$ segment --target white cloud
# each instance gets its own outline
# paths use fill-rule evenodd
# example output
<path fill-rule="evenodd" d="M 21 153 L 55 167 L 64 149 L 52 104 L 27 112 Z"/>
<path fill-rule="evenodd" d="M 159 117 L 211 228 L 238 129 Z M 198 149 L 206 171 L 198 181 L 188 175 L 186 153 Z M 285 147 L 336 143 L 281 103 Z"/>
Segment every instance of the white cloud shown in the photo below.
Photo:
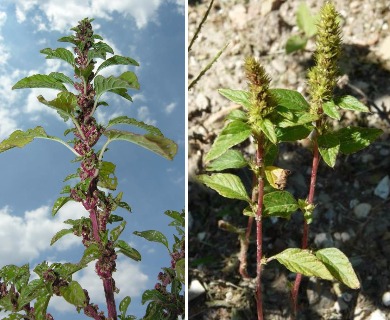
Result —
<path fill-rule="evenodd" d="M 175 109 L 177 104 L 173 102 L 169 104 L 164 108 L 166 113 L 169 114 Z"/>
<path fill-rule="evenodd" d="M 88 214 L 79 203 L 73 202 L 69 202 L 61 208 L 55 217 L 51 217 L 51 209 L 47 206 L 43 206 L 34 210 L 26 211 L 23 216 L 19 216 L 12 214 L 12 210 L 7 206 L 0 210 L 0 265 L 25 263 L 39 257 L 38 256 L 43 252 L 50 249 L 50 242 L 55 233 L 62 229 L 71 227 L 65 224 L 61 221 L 68 219 L 76 219 L 83 215 Z M 81 243 L 80 239 L 72 235 L 66 235 L 51 248 L 62 251 Z"/>
<path fill-rule="evenodd" d="M 161 0 L 133 0 L 121 1 L 117 0 L 107 3 L 107 0 L 93 0 L 86 2 L 82 2 L 78 0 L 66 0 L 68 1 L 58 0 L 42 1 L 34 0 L 14 0 L 16 4 L 16 13 L 18 22 L 23 22 L 30 11 L 34 8 L 38 8 L 41 19 L 34 17 L 35 22 L 40 30 L 44 29 L 49 30 L 66 31 L 84 17 L 91 17 L 100 18 L 108 20 L 112 20 L 112 16 L 114 12 L 121 14 L 126 17 L 130 16 L 135 20 L 136 24 L 139 29 L 143 28 L 150 22 L 158 23 L 157 13 L 159 8 L 164 2 Z M 184 14 L 185 5 L 184 0 L 171 0 L 170 2 L 177 5 L 178 11 Z M 46 18 L 49 25 L 43 25 Z"/>
<path fill-rule="evenodd" d="M 4 39 L 0 33 L 0 67 L 2 65 L 6 65 L 8 60 L 10 56 L 10 54 L 7 47 L 2 43 Z M 7 15 L 6 12 L 0 11 L 0 32 L 2 27 L 5 23 L 7 19 Z"/>
<path fill-rule="evenodd" d="M 138 119 L 148 124 L 152 125 L 156 125 L 157 121 L 151 118 L 149 108 L 146 106 L 142 106 L 138 109 L 137 113 L 138 115 Z"/>

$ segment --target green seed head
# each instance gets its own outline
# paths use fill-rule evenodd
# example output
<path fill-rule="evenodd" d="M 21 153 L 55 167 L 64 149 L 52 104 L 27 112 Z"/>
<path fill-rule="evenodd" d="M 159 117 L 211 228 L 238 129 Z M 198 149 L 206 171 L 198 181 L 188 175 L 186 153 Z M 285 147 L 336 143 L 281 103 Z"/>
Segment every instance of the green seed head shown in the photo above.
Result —
<path fill-rule="evenodd" d="M 251 125 L 253 133 L 256 135 L 260 134 L 260 130 L 258 127 L 258 123 L 265 117 L 272 112 L 274 104 L 271 95 L 268 90 L 269 89 L 270 79 L 266 73 L 264 68 L 252 57 L 248 57 L 245 61 L 245 70 L 251 96 L 250 99 L 250 107 L 248 111 L 248 123 Z"/>
<path fill-rule="evenodd" d="M 309 71 L 308 75 L 309 93 L 312 99 L 312 112 L 318 114 L 322 114 L 322 104 L 331 99 L 337 80 L 338 71 L 337 62 L 341 52 L 341 42 L 340 29 L 338 21 L 338 14 L 334 6 L 331 2 L 327 2 L 321 9 L 319 22 L 317 26 L 316 49 L 315 55 L 316 65 Z"/>

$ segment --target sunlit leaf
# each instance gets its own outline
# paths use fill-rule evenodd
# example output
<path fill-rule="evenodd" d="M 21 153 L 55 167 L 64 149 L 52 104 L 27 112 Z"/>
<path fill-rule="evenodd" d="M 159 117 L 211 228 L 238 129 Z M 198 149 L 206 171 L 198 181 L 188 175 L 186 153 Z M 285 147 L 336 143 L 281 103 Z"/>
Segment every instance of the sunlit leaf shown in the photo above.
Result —
<path fill-rule="evenodd" d="M 52 209 L 52 216 L 55 216 L 57 212 L 58 212 L 60 208 L 68 202 L 74 200 L 71 197 L 67 196 L 63 197 L 59 197 L 55 202 Z"/>
<path fill-rule="evenodd" d="M 270 141 L 275 144 L 277 143 L 277 138 L 274 125 L 269 119 L 266 118 L 264 119 L 258 123 L 259 126 L 261 130 Z"/>
<path fill-rule="evenodd" d="M 233 121 L 227 124 L 222 131 L 218 136 L 214 142 L 210 150 L 206 156 L 205 159 L 206 162 L 213 160 L 217 158 L 227 151 L 231 147 L 240 143 L 247 139 L 251 133 L 251 129 L 248 124 L 238 120 L 237 121 Z"/>
<path fill-rule="evenodd" d="M 360 288 L 360 283 L 355 273 L 351 264 L 346 256 L 339 249 L 335 248 L 326 248 L 318 251 L 315 254 L 325 265 L 330 272 L 335 278 L 349 287 L 353 289 L 357 289 Z"/>
<path fill-rule="evenodd" d="M 225 89 L 219 89 L 218 92 L 223 96 L 233 102 L 237 103 L 237 104 L 242 106 L 246 109 L 250 109 L 250 96 L 249 92 L 241 90 Z"/>
<path fill-rule="evenodd" d="M 107 128 L 108 128 L 112 126 L 122 124 L 126 124 L 134 126 L 145 130 L 151 133 L 156 135 L 163 136 L 163 135 L 160 130 L 156 127 L 137 120 L 134 118 L 130 118 L 126 116 L 120 116 L 110 120 L 109 121 L 106 127 Z"/>
<path fill-rule="evenodd" d="M 134 231 L 133 234 L 144 238 L 149 241 L 157 242 L 162 244 L 169 249 L 169 246 L 168 241 L 164 234 L 163 235 L 160 231 L 152 230 L 148 230 L 146 231 L 141 231 L 143 232 L 138 231 Z"/>
<path fill-rule="evenodd" d="M 228 169 L 236 169 L 245 167 L 248 163 L 240 151 L 230 149 L 226 151 L 226 152 L 216 159 L 208 164 L 206 168 L 207 171 L 222 171 Z"/>
<path fill-rule="evenodd" d="M 140 85 L 139 84 L 138 79 L 135 73 L 130 71 L 127 71 L 123 73 L 119 76 L 119 78 L 124 80 L 131 86 L 129 87 L 135 89 L 139 90 L 140 89 Z"/>
<path fill-rule="evenodd" d="M 288 89 L 274 88 L 276 89 L 269 89 L 269 90 L 279 106 L 282 106 L 290 110 L 294 110 L 307 111 L 310 109 L 310 105 L 302 95 L 302 94 L 297 91 Z"/>
<path fill-rule="evenodd" d="M 64 48 L 59 48 L 52 50 L 54 49 L 48 48 L 44 48 L 46 49 L 42 49 L 40 52 L 46 55 L 46 59 L 50 59 L 57 58 L 62 60 L 68 63 L 72 66 L 76 65 L 75 64 L 75 60 L 74 56 L 72 52 Z"/>
<path fill-rule="evenodd" d="M 163 136 L 152 134 L 147 134 L 143 135 L 137 134 L 131 132 L 111 129 L 104 131 L 104 135 L 106 135 L 111 141 L 120 140 L 131 142 L 136 144 L 164 157 L 169 160 L 173 159 L 177 152 L 177 144 L 173 141 Z"/>
<path fill-rule="evenodd" d="M 116 190 L 117 184 L 118 184 L 117 179 L 115 175 L 115 171 L 116 165 L 110 162 L 106 161 L 101 161 L 99 165 L 99 179 L 98 186 L 104 188 L 106 188 L 110 190 Z"/>
<path fill-rule="evenodd" d="M 51 245 L 55 244 L 54 243 L 65 235 L 73 233 L 73 229 L 63 229 L 61 230 L 55 234 L 51 240 L 50 246 Z"/>
<path fill-rule="evenodd" d="M 132 259 L 136 261 L 140 261 L 141 260 L 141 256 L 139 252 L 135 249 L 131 247 L 128 243 L 122 240 L 119 240 L 115 243 L 115 247 L 119 249 L 118 252 L 119 252 Z"/>
<path fill-rule="evenodd" d="M 302 2 L 299 6 L 297 12 L 297 24 L 300 29 L 304 32 L 307 37 L 311 37 L 315 35 L 317 32 L 317 28 L 316 24 L 317 20 L 316 16 L 313 16 L 310 11 L 306 3 Z"/>
<path fill-rule="evenodd" d="M 110 240 L 114 242 L 118 239 L 120 235 L 123 231 L 124 230 L 126 225 L 126 221 L 122 221 L 120 225 L 114 228 L 110 231 Z"/>
<path fill-rule="evenodd" d="M 66 87 L 64 86 L 62 82 L 58 80 L 55 76 L 37 74 L 32 76 L 26 77 L 18 81 L 12 88 L 12 89 L 33 88 L 47 88 L 56 89 L 62 91 L 67 91 Z"/>
<path fill-rule="evenodd" d="M 288 269 L 292 272 L 302 274 L 306 276 L 314 276 L 322 279 L 329 280 L 333 280 L 334 278 L 322 261 L 318 259 L 315 255 L 308 250 L 306 250 L 295 248 L 288 248 L 282 252 L 268 259 L 276 259 Z"/>
<path fill-rule="evenodd" d="M 66 286 L 64 286 L 60 287 L 60 292 L 64 299 L 69 303 L 77 307 L 83 307 L 86 303 L 86 297 L 84 292 L 80 284 L 76 281 L 72 281 Z"/>
<path fill-rule="evenodd" d="M 115 89 L 119 89 L 123 88 L 126 89 L 130 89 L 131 85 L 126 81 L 122 79 L 112 76 L 106 78 L 100 75 L 97 75 L 94 79 L 94 86 L 96 93 L 96 99 L 98 100 L 102 94 L 108 91 Z"/>
<path fill-rule="evenodd" d="M 301 50 L 303 50 L 306 46 L 308 39 L 299 35 L 292 35 L 292 36 L 288 38 L 285 47 L 286 53 L 289 54 L 296 51 Z"/>
<path fill-rule="evenodd" d="M 356 98 L 352 96 L 348 95 L 346 96 L 344 96 L 336 100 L 336 104 L 341 108 L 347 110 L 351 110 L 363 112 L 369 112 L 369 111 L 368 107 L 361 102 Z"/>
<path fill-rule="evenodd" d="M 251 201 L 247 194 L 246 190 L 239 177 L 232 174 L 217 173 L 210 175 L 201 175 L 197 176 L 197 180 L 206 185 L 217 192 L 221 195 L 227 198 L 243 200 L 251 204 Z"/>
<path fill-rule="evenodd" d="M 264 214 L 267 216 L 281 217 L 289 219 L 294 212 L 298 209 L 298 204 L 294 197 L 290 193 L 286 191 L 276 191 L 265 194 L 263 199 L 264 205 Z"/>
<path fill-rule="evenodd" d="M 69 116 L 71 116 L 72 115 L 74 110 L 77 106 L 77 99 L 75 95 L 73 93 L 65 91 L 66 92 L 61 92 L 56 96 L 58 97 L 50 101 L 45 100 L 43 96 L 39 95 L 37 98 L 41 103 L 46 105 L 56 110 L 62 118 L 66 121 L 68 120 Z"/>
<path fill-rule="evenodd" d="M 101 64 L 96 71 L 96 74 L 101 70 L 112 65 L 130 65 L 139 66 L 138 62 L 133 59 L 129 57 L 120 56 L 118 55 L 114 55 L 106 60 L 102 63 Z"/>
<path fill-rule="evenodd" d="M 317 138 L 320 153 L 327 165 L 331 166 L 329 167 L 334 167 L 340 148 L 340 143 L 338 137 L 333 133 L 329 133 L 321 135 Z"/>
<path fill-rule="evenodd" d="M 379 137 L 383 132 L 382 130 L 374 128 L 351 127 L 347 127 L 339 130 L 337 133 L 340 143 L 340 151 L 345 154 L 350 154 L 358 151 L 366 147 Z"/>
<path fill-rule="evenodd" d="M 35 319 L 38 320 L 46 320 L 47 308 L 52 295 L 48 293 L 44 294 L 42 294 L 38 296 L 36 302 L 34 303 L 35 315 Z"/>
<path fill-rule="evenodd" d="M 176 262 L 175 269 L 176 275 L 179 281 L 184 284 L 185 282 L 185 260 L 184 258 L 177 261 Z"/>
<path fill-rule="evenodd" d="M 323 110 L 325 114 L 334 119 L 339 120 L 341 119 L 341 116 L 338 110 L 338 108 L 334 101 L 329 101 L 323 104 Z"/>
<path fill-rule="evenodd" d="M 42 279 L 34 279 L 22 288 L 20 292 L 20 295 L 18 299 L 18 305 L 23 306 L 35 299 L 42 293 L 41 289 L 45 288 L 45 286 Z"/>
<path fill-rule="evenodd" d="M 119 305 L 119 310 L 121 313 L 122 320 L 125 319 L 126 314 L 127 312 L 128 306 L 129 306 L 131 302 L 131 298 L 128 296 L 127 296 L 123 298 Z"/>

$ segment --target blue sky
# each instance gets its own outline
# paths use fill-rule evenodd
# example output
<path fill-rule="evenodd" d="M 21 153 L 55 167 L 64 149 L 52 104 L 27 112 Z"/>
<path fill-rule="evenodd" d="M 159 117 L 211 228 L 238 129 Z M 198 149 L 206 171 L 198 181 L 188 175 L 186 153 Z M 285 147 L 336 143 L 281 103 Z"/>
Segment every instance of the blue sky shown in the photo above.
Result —
<path fill-rule="evenodd" d="M 104 99 L 111 105 L 97 112 L 97 120 L 102 123 L 115 116 L 126 115 L 156 126 L 169 138 L 177 142 L 179 146 L 178 154 L 172 162 L 135 145 L 124 142 L 113 142 L 103 160 L 115 162 L 118 181 L 118 191 L 124 191 L 123 200 L 128 202 L 132 208 L 133 214 L 117 210 L 117 214 L 125 215 L 128 223 L 122 238 L 141 252 L 143 259 L 138 263 L 120 256 L 115 277 L 117 285 L 121 290 L 118 302 L 126 295 L 131 295 L 130 315 L 143 316 L 144 308 L 140 302 L 141 293 L 146 289 L 153 288 L 160 268 L 170 264 L 170 259 L 163 247 L 132 235 L 133 231 L 156 229 L 166 233 L 172 233 L 172 229 L 166 225 L 171 221 L 163 214 L 165 210 L 182 210 L 185 203 L 185 52 L 185 33 L 184 0 L 109 0 L 80 1 L 76 0 L 1 0 L 0 5 L 0 142 L 17 129 L 24 130 L 42 125 L 48 134 L 62 137 L 67 126 L 56 113 L 39 103 L 35 98 L 41 94 L 48 100 L 53 98 L 58 91 L 47 89 L 10 90 L 14 83 L 27 75 L 57 71 L 72 75 L 72 70 L 59 60 L 47 60 L 38 52 L 44 48 L 56 48 L 69 44 L 56 42 L 58 38 L 71 34 L 70 28 L 85 17 L 94 18 L 93 27 L 114 50 L 116 54 L 132 57 L 140 63 L 140 67 L 129 69 L 136 72 L 141 86 L 141 91 L 128 91 L 133 98 L 133 104 L 117 96 L 106 94 Z M 50 238 L 63 227 L 62 221 L 71 218 L 75 219 L 86 213 L 77 203 L 70 202 L 53 218 L 50 213 L 52 205 L 64 185 L 63 178 L 76 170 L 78 165 L 70 162 L 75 156 L 60 144 L 50 141 L 38 139 L 22 149 L 12 149 L 0 155 L 1 184 L 0 182 L 0 265 L 30 263 L 31 269 L 44 259 L 51 262 L 78 261 L 83 248 L 77 237 L 70 235 L 66 236 L 53 246 L 49 248 Z M 104 305 L 100 279 L 95 274 L 93 268 L 82 271 L 75 279 L 88 289 L 93 302 Z M 56 319 L 86 319 L 83 315 L 78 316 L 70 305 L 60 299 L 53 299 L 50 310 Z M 118 75 L 129 68 L 120 67 L 105 68 L 104 75 Z"/>

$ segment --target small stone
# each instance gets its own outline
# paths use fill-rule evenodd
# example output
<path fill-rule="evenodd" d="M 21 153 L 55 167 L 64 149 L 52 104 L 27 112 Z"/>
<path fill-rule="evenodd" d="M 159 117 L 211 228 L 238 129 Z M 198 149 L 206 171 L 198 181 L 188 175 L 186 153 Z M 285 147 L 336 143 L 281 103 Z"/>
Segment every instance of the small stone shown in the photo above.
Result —
<path fill-rule="evenodd" d="M 228 14 L 230 19 L 232 22 L 232 26 L 237 28 L 238 29 L 243 29 L 247 24 L 247 15 L 245 6 L 242 4 L 238 4 L 231 9 Z"/>
<path fill-rule="evenodd" d="M 385 320 L 387 319 L 386 316 L 381 310 L 378 309 L 376 310 L 372 313 L 371 314 L 368 319 L 369 320 Z"/>
<path fill-rule="evenodd" d="M 348 309 L 348 307 L 347 303 L 340 298 L 338 298 L 338 299 L 335 303 L 334 307 L 335 311 L 339 313 L 340 312 L 344 311 Z"/>
<path fill-rule="evenodd" d="M 204 94 L 200 93 L 199 93 L 196 98 L 195 102 L 197 109 L 203 111 L 205 110 L 209 107 L 210 101 Z"/>
<path fill-rule="evenodd" d="M 351 209 L 355 207 L 359 204 L 359 200 L 357 199 L 353 199 L 351 200 L 349 205 Z"/>
<path fill-rule="evenodd" d="M 333 246 L 333 240 L 330 234 L 329 233 L 321 232 L 323 233 L 318 233 L 315 237 L 314 242 L 315 244 L 318 248 L 331 247 Z"/>
<path fill-rule="evenodd" d="M 374 194 L 381 198 L 385 200 L 389 196 L 390 190 L 390 183 L 389 176 L 387 175 L 379 182 L 374 191 Z"/>
<path fill-rule="evenodd" d="M 389 307 L 390 305 L 390 291 L 388 291 L 384 293 L 382 297 L 382 303 L 387 307 Z"/>
<path fill-rule="evenodd" d="M 189 290 L 188 297 L 190 301 L 201 295 L 206 292 L 206 291 L 202 285 L 199 280 L 192 280 L 190 285 Z"/>
<path fill-rule="evenodd" d="M 369 203 L 359 203 L 354 209 L 354 213 L 357 218 L 366 218 L 368 215 L 372 207 Z"/>
<path fill-rule="evenodd" d="M 199 241 L 203 241 L 206 237 L 206 232 L 199 232 L 197 235 L 197 237 Z"/>
<path fill-rule="evenodd" d="M 191 212 L 188 212 L 188 226 L 189 230 L 191 230 L 193 225 L 193 220 L 194 222 Z"/>
<path fill-rule="evenodd" d="M 373 161 L 374 160 L 374 156 L 371 154 L 365 153 L 367 154 L 363 154 L 361 159 L 363 163 L 368 163 Z"/>

